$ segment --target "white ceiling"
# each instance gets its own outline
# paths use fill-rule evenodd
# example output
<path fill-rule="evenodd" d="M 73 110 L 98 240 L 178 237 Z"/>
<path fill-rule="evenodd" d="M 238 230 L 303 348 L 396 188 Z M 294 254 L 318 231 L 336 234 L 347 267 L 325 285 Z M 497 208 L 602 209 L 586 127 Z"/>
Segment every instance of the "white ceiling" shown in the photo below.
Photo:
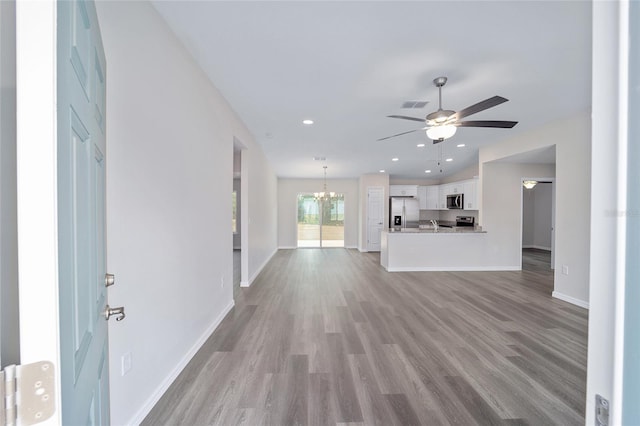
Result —
<path fill-rule="evenodd" d="M 279 177 L 320 178 L 326 163 L 328 178 L 351 178 L 385 169 L 392 178 L 441 178 L 478 162 L 478 148 L 556 120 L 587 110 L 591 102 L 591 2 L 587 1 L 351 1 L 257 1 L 162 1 L 152 2 L 257 139 Z M 390 113 L 421 117 L 438 108 L 437 90 L 431 81 L 442 74 L 450 79 L 443 90 L 443 108 L 458 110 L 498 94 L 510 101 L 469 117 L 474 120 L 514 120 L 520 123 L 512 129 L 460 128 L 454 137 L 434 147 L 422 131 L 379 142 L 378 138 L 422 127 L 418 122 L 386 118 Z M 401 104 L 409 99 L 430 101 L 424 109 L 400 109 Z M 440 156 L 454 159 L 444 164 L 440 175 L 436 162 Z M 311 127 L 301 124 L 306 117 L 316 121 Z M 314 157 L 326 157 L 326 161 L 314 161 Z M 415 147 L 420 142 L 428 144 L 423 148 Z"/>

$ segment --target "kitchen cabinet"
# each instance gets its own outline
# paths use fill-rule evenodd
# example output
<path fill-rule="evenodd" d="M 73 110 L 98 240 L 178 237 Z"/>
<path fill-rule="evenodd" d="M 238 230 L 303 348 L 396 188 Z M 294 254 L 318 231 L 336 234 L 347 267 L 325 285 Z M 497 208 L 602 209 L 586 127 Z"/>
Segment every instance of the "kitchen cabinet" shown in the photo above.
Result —
<path fill-rule="evenodd" d="M 426 186 L 426 209 L 431 210 L 438 210 L 439 194 L 439 185 Z"/>
<path fill-rule="evenodd" d="M 448 210 L 447 207 L 447 195 L 449 195 L 450 185 L 448 184 L 446 185 L 440 185 L 439 187 L 438 208 L 440 210 Z"/>
<path fill-rule="evenodd" d="M 391 197 L 397 196 L 402 197 L 418 197 L 418 185 L 389 185 L 389 192 Z"/>
<path fill-rule="evenodd" d="M 429 186 L 419 186 L 418 188 L 419 210 L 439 210 L 439 185 L 431 185 Z"/>
<path fill-rule="evenodd" d="M 478 210 L 477 193 L 477 187 L 478 179 L 472 179 L 467 181 L 464 181 L 463 185 L 464 203 L 464 210 Z"/>
<path fill-rule="evenodd" d="M 463 182 L 454 182 L 448 185 L 448 191 L 449 191 L 447 195 L 458 194 L 464 193 L 464 189 Z"/>
<path fill-rule="evenodd" d="M 427 208 L 427 186 L 418 186 L 418 191 L 419 209 L 422 210 L 426 210 Z"/>

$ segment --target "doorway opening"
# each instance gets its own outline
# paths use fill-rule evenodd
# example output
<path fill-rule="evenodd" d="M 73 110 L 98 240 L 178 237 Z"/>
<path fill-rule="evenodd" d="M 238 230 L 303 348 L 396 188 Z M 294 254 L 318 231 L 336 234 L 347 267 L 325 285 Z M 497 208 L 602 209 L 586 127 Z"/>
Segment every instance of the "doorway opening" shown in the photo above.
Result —
<path fill-rule="evenodd" d="M 232 219 L 231 224 L 233 256 L 233 285 L 234 301 L 238 294 L 242 282 L 243 268 L 243 232 L 244 224 L 242 219 L 243 213 L 243 205 L 242 201 L 243 197 L 242 160 L 242 154 L 244 147 L 240 142 L 234 139 L 233 162 L 233 183 L 231 195 L 231 207 Z"/>
<path fill-rule="evenodd" d="M 302 193 L 297 195 L 297 247 L 302 248 L 311 248 L 344 247 L 344 194 L 337 194 L 329 200 L 324 201 L 316 199 L 312 193 Z"/>
<path fill-rule="evenodd" d="M 523 178 L 522 192 L 522 269 L 536 272 L 553 271 L 555 263 L 554 253 L 555 245 L 555 178 Z M 534 186 L 530 188 L 523 186 L 526 181 L 536 182 Z"/>

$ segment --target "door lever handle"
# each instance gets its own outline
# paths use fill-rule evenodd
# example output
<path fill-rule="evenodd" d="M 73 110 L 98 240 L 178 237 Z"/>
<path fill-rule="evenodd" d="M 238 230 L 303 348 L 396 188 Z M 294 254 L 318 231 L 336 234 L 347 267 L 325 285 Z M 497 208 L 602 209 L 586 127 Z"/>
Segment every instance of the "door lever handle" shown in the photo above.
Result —
<path fill-rule="evenodd" d="M 126 316 L 124 311 L 124 307 L 120 307 L 112 308 L 108 305 L 107 304 L 105 310 L 103 314 L 104 315 L 106 320 L 109 320 L 111 316 L 117 316 L 115 321 L 122 321 Z"/>

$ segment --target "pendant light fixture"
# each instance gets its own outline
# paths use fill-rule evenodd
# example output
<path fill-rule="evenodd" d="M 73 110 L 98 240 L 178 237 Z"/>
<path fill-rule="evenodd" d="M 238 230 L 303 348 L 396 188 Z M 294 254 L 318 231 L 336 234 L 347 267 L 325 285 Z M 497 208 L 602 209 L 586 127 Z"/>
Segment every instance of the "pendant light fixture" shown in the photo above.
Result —
<path fill-rule="evenodd" d="M 536 185 L 538 182 L 534 180 L 527 180 L 523 181 L 523 186 L 527 189 L 533 189 Z"/>
<path fill-rule="evenodd" d="M 314 198 L 315 200 L 320 202 L 331 201 L 337 195 L 333 192 L 328 192 L 327 189 L 326 175 L 327 171 L 327 165 L 323 166 L 324 172 L 324 182 L 323 191 L 314 193 Z"/>

